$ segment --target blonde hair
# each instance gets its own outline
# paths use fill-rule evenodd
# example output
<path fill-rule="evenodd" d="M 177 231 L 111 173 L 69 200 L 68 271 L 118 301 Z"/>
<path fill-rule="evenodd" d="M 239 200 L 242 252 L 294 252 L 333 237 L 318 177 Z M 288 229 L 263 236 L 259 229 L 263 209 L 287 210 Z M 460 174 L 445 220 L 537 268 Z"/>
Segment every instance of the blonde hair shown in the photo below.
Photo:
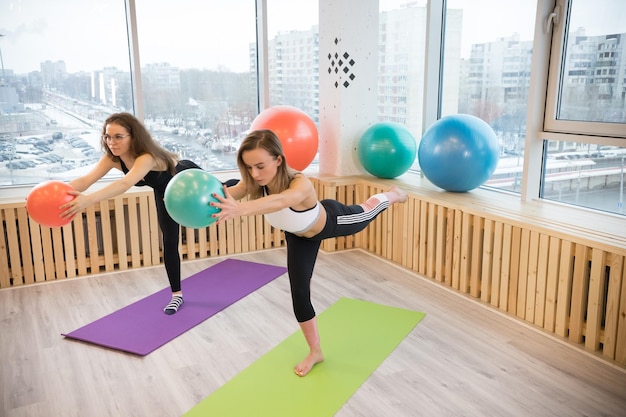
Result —
<path fill-rule="evenodd" d="M 251 151 L 255 149 L 263 149 L 269 153 L 274 159 L 281 157 L 283 162 L 278 168 L 274 183 L 279 192 L 287 189 L 291 181 L 298 172 L 295 171 L 290 168 L 284 154 L 281 142 L 274 132 L 270 130 L 257 130 L 249 133 L 244 139 L 238 151 L 237 158 L 237 162 L 247 194 L 254 198 L 258 198 L 263 196 L 263 187 L 258 186 L 250 174 L 243 160 L 242 156 L 244 152 Z"/>

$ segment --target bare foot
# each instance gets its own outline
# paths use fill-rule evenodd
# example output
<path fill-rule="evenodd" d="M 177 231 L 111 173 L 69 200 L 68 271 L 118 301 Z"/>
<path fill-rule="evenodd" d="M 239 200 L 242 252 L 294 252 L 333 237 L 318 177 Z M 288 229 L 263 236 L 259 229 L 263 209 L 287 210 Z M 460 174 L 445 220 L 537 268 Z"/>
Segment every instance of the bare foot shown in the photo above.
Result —
<path fill-rule="evenodd" d="M 302 377 L 308 374 L 314 365 L 323 361 L 324 359 L 321 350 L 316 351 L 311 351 L 304 360 L 294 367 L 294 371 L 298 376 Z"/>
<path fill-rule="evenodd" d="M 390 186 L 389 193 L 395 195 L 395 199 L 390 198 L 390 203 L 394 204 L 392 203 L 398 202 L 403 203 L 407 201 L 408 199 L 408 193 L 395 185 L 391 187 Z"/>

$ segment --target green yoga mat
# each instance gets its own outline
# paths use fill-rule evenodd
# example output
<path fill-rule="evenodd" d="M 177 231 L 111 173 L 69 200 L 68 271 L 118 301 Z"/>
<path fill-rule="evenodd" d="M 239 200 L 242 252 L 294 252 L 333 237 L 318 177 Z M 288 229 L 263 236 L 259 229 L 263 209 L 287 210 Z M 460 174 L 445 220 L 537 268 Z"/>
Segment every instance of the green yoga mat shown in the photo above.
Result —
<path fill-rule="evenodd" d="M 260 416 L 321 417 L 334 415 L 382 362 L 424 317 L 423 313 L 351 299 L 342 298 L 318 316 L 318 324 L 325 358 L 324 362 L 317 364 L 306 377 L 298 377 L 293 371 L 293 366 L 306 356 L 308 348 L 300 331 L 296 332 L 213 393 L 187 413 L 185 417 L 202 416 L 239 417 Z"/>

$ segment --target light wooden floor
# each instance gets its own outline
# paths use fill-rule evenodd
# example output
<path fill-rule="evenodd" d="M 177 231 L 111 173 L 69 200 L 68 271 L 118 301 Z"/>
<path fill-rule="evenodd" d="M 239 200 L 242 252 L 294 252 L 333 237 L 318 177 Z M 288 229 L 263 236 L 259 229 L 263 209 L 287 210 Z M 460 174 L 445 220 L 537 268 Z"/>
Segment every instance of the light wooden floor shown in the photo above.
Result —
<path fill-rule="evenodd" d="M 73 330 L 167 286 L 162 266 L 0 291 L 1 417 L 180 416 L 298 329 L 291 311 L 287 277 L 284 275 L 144 358 L 65 339 L 59 334 Z M 348 401 L 336 416 L 430 416 L 559 416 L 626 416 L 626 369 L 605 362 L 464 297 L 360 250 L 320 255 L 313 284 L 314 302 L 319 313 L 343 296 L 426 312 L 426 317 Z M 237 256 L 241 259 L 280 265 L 286 264 L 284 248 Z M 221 260 L 220 258 L 183 263 L 184 276 L 188 276 Z M 291 372 L 292 363 L 285 363 L 286 372 Z"/>

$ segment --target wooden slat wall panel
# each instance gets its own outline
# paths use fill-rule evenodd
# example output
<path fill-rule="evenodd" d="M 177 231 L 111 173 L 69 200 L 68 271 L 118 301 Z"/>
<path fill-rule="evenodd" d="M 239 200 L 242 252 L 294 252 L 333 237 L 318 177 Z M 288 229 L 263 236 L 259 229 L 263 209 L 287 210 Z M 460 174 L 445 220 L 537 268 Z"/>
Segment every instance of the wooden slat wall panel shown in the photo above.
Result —
<path fill-rule="evenodd" d="M 613 251 L 605 239 L 597 246 L 577 238 L 578 229 L 567 235 L 554 223 L 534 223 L 491 213 L 481 206 L 479 210 L 441 200 L 429 199 L 418 193 L 411 193 L 407 204 L 395 206 L 386 211 L 362 232 L 354 236 L 325 240 L 321 249 L 329 251 L 361 248 L 419 273 L 424 276 L 564 338 L 589 350 L 601 352 L 605 358 L 626 364 L 626 259 L 621 246 Z M 68 278 L 119 269 L 135 268 L 162 263 L 162 246 L 152 192 L 136 192 L 126 194 L 88 208 L 66 227 L 53 229 L 40 226 L 28 218 L 23 203 L 0 204 L 0 233 L 9 239 L 0 241 L 0 288 Z M 261 215 L 235 220 L 197 230 L 181 228 L 181 256 L 186 260 L 280 247 L 285 245 L 283 232 L 272 228 Z M 347 204 L 357 204 L 371 195 L 388 189 L 384 181 L 341 178 L 337 179 L 312 179 L 320 198 L 335 198 Z"/>
<path fill-rule="evenodd" d="M 30 239 L 24 238 L 20 240 L 20 252 L 22 268 L 22 273 L 26 282 L 34 282 L 34 271 L 32 255 L 30 248 Z M 18 230 L 23 231 L 23 230 L 27 231 L 29 227 L 29 218 L 26 209 L 17 209 Z M 71 240 L 70 242 L 67 244 L 71 244 Z"/>
<path fill-rule="evenodd" d="M 206 258 L 209 254 L 209 250 L 207 234 L 207 228 L 197 229 L 197 239 L 198 243 L 197 248 L 199 258 Z"/>
<path fill-rule="evenodd" d="M 117 246 L 117 261 L 118 269 L 123 270 L 128 269 L 128 255 L 126 241 L 126 227 L 124 211 L 125 207 L 123 198 L 117 198 L 114 200 L 116 240 Z"/>
<path fill-rule="evenodd" d="M 527 283 L 529 270 L 530 236 L 530 231 L 522 228 L 521 233 L 521 239 L 518 277 L 517 286 L 517 291 L 516 314 L 519 318 L 525 318 L 526 313 L 527 289 Z"/>
<path fill-rule="evenodd" d="M 599 349 L 604 306 L 603 301 L 606 287 L 605 272 L 605 252 L 597 249 L 593 249 L 591 255 L 591 262 L 588 300 L 585 331 L 585 347 L 596 352 Z"/>
<path fill-rule="evenodd" d="M 102 201 L 100 204 L 100 225 L 102 240 L 102 245 L 104 264 L 104 269 L 107 273 L 113 271 L 115 267 L 115 262 L 113 248 L 113 237 L 111 223 L 111 216 L 114 215 L 114 211 L 111 211 L 111 207 L 108 201 Z"/>
<path fill-rule="evenodd" d="M 434 279 L 435 274 L 436 247 L 437 221 L 437 206 L 433 203 L 429 203 L 426 205 L 427 209 L 427 221 L 425 247 L 425 255 L 424 259 L 426 272 L 425 275 Z M 405 206 L 403 205 L 396 209 L 401 209 Z"/>
<path fill-rule="evenodd" d="M 425 275 L 427 274 L 427 258 L 428 236 L 429 231 L 428 224 L 428 214 L 429 216 L 428 208 L 429 210 L 428 202 L 422 200 L 419 203 L 419 226 L 420 232 L 418 236 L 418 266 L 417 270 L 420 274 Z"/>
<path fill-rule="evenodd" d="M 489 291 L 489 297 L 483 301 L 490 302 L 490 304 L 496 308 L 500 306 L 500 287 L 502 280 L 502 268 L 503 246 L 504 241 L 503 238 L 503 223 L 496 221 L 493 222 L 492 254 L 490 258 L 490 264 L 484 265 L 483 270 L 490 268 L 491 270 L 490 276 L 491 280 L 491 285 Z"/>
<path fill-rule="evenodd" d="M 273 232 L 271 227 L 268 222 L 264 221 L 264 218 L 263 220 L 260 224 L 262 228 L 261 236 L 263 239 L 261 246 L 261 248 L 270 248 L 272 244 Z"/>
<path fill-rule="evenodd" d="M 531 230 L 529 238 L 530 238 L 528 248 L 528 260 L 524 263 L 527 265 L 526 282 L 526 286 L 525 290 L 526 294 L 524 309 L 525 308 L 524 318 L 530 322 L 535 322 L 535 311 L 538 293 L 537 295 L 538 288 L 537 277 L 539 249 L 539 234 Z"/>
<path fill-rule="evenodd" d="M 51 232 L 55 270 L 56 279 L 62 279 L 67 277 L 65 273 L 66 269 L 63 243 L 62 234 L 61 228 L 53 228 L 49 231 Z"/>
<path fill-rule="evenodd" d="M 481 282 L 483 255 L 484 227 L 484 219 L 479 216 L 473 216 L 472 229 L 471 254 L 471 264 L 469 265 L 470 281 L 470 288 L 469 290 L 471 295 L 476 298 L 480 298 L 481 294 Z"/>
<path fill-rule="evenodd" d="M 241 219 L 235 219 L 233 222 L 234 236 L 233 240 L 235 244 L 235 248 L 233 253 L 239 253 L 243 252 L 243 247 L 245 244 L 246 237 L 242 236 L 242 224 Z"/>
<path fill-rule="evenodd" d="M 67 278 L 71 278 L 76 277 L 76 258 L 74 240 L 73 230 L 73 226 L 74 222 L 62 227 L 63 238 L 63 242 L 64 246 L 63 251 L 66 264 L 66 269 L 65 273 Z"/>
<path fill-rule="evenodd" d="M 23 204 L 12 203 L 0 206 L 0 230 L 3 236 L 22 237 L 2 240 L 0 250 L 1 271 L 0 288 L 68 278 L 101 272 L 155 265 L 162 263 L 162 240 L 156 215 L 156 206 L 151 192 L 128 193 L 88 208 L 69 224 L 60 228 L 49 228 L 40 226 L 29 218 Z M 193 229 L 181 228 L 181 254 L 184 259 L 190 259 L 284 246 L 283 233 L 265 223 L 263 216 L 255 216 L 246 219 L 232 220 L 223 225 L 212 225 L 203 229 Z M 356 188 L 353 184 L 350 191 L 340 190 L 342 198 L 354 198 Z"/>
<path fill-rule="evenodd" d="M 437 205 L 437 224 L 436 222 L 437 231 L 434 237 L 437 241 L 434 243 L 435 251 L 434 278 L 440 282 L 444 281 L 445 273 L 446 246 L 447 240 L 447 209 L 441 205 Z M 407 225 L 406 229 L 413 230 L 414 226 L 412 222 Z M 409 253 L 406 258 L 410 258 Z M 409 201 L 413 201 L 412 197 Z"/>
<path fill-rule="evenodd" d="M 12 284 L 12 272 L 9 268 L 9 261 L 10 257 L 8 254 L 8 247 L 11 243 L 13 239 L 0 239 L 0 288 L 9 288 Z M 6 214 L 9 209 L 0 209 L 0 236 L 11 236 L 6 233 L 5 223 L 7 225 Z M 12 263 L 16 262 L 13 258 Z M 17 268 L 13 268 L 13 270 Z"/>
<path fill-rule="evenodd" d="M 51 229 L 46 227 L 41 227 L 42 235 L 43 259 L 46 280 L 51 281 L 56 279 L 55 272 L 56 266 L 53 254 L 53 246 L 51 236 Z"/>
<path fill-rule="evenodd" d="M 421 211 L 420 200 L 414 199 L 409 199 L 411 213 L 413 219 L 413 223 L 415 227 L 411 232 L 412 236 L 411 253 L 412 251 L 411 264 L 412 264 L 411 269 L 415 271 L 419 271 L 420 265 L 419 251 L 420 243 L 420 236 L 423 232 L 420 226 Z"/>
<path fill-rule="evenodd" d="M 235 221 L 231 219 L 227 221 L 225 225 L 226 227 L 226 232 L 227 254 L 236 253 L 237 239 L 238 241 L 235 231 L 234 223 Z"/>
<path fill-rule="evenodd" d="M 184 236 L 186 244 L 183 245 L 182 243 L 179 244 L 181 248 L 180 252 L 181 252 L 182 256 L 186 255 L 186 259 L 192 260 L 196 258 L 195 239 L 195 229 L 183 227 L 181 231 L 181 243 Z"/>
<path fill-rule="evenodd" d="M 492 266 L 494 263 L 493 259 L 494 249 L 494 221 L 490 220 L 485 220 L 484 227 L 482 258 L 480 284 L 480 297 L 483 302 L 489 303 L 491 298 L 492 276 L 493 271 Z"/>
<path fill-rule="evenodd" d="M 5 211 L 4 217 L 6 221 L 7 236 L 19 236 L 17 227 L 15 211 L 14 207 Z M 12 259 L 12 265 L 21 265 L 22 261 L 19 249 L 19 243 L 18 239 L 9 239 L 7 243 L 8 249 L 8 259 Z M 11 270 L 10 277 L 12 281 L 13 285 L 21 285 L 25 283 L 32 283 L 33 281 L 24 282 L 21 272 L 21 268 L 13 267 Z"/>
<path fill-rule="evenodd" d="M 543 327 L 545 320 L 547 293 L 547 279 L 548 261 L 550 237 L 544 234 L 540 234 L 539 239 L 537 259 L 537 266 L 535 276 L 536 286 L 535 293 L 536 293 L 534 309 L 534 323 L 539 326 Z"/>
<path fill-rule="evenodd" d="M 456 210 L 447 207 L 446 212 L 446 219 L 445 252 L 445 268 L 444 281 L 446 285 L 451 286 L 453 285 L 454 256 L 455 228 Z"/>
<path fill-rule="evenodd" d="M 461 260 L 462 252 L 462 221 L 463 213 L 459 210 L 454 210 L 453 238 L 452 245 L 453 252 L 452 253 L 452 287 L 458 290 L 460 289 Z"/>
<path fill-rule="evenodd" d="M 575 246 L 573 242 L 567 241 L 562 241 L 561 248 L 561 259 L 558 276 L 558 288 L 557 305 L 555 325 L 555 333 L 562 337 L 568 337 L 569 327 L 569 317 L 571 305 L 572 288 L 573 280 L 574 250 Z"/>
<path fill-rule="evenodd" d="M 584 315 L 586 310 L 588 287 L 588 258 L 587 253 L 589 248 L 584 245 L 577 243 L 575 251 L 574 270 L 572 286 L 571 307 L 569 330 L 569 340 L 575 343 L 582 343 L 584 334 L 583 325 L 584 327 Z"/>
<path fill-rule="evenodd" d="M 99 250 L 98 241 L 98 222 L 96 218 L 96 206 L 86 207 L 85 213 L 86 212 L 87 235 L 88 237 L 87 241 L 88 245 L 87 249 L 89 258 L 89 270 L 91 274 L 94 274 L 100 272 L 98 260 L 98 254 Z"/>
<path fill-rule="evenodd" d="M 140 228 L 138 216 L 138 211 L 139 207 L 138 200 L 139 195 L 131 195 L 128 200 L 128 227 L 130 239 L 130 249 L 131 267 L 136 268 L 141 267 L 141 252 L 139 234 L 140 236 Z"/>
<path fill-rule="evenodd" d="M 511 258 L 513 235 L 513 227 L 507 224 L 503 226 L 502 251 L 501 273 L 500 278 L 499 305 L 500 310 L 507 312 L 509 309 L 509 290 L 511 279 Z"/>
<path fill-rule="evenodd" d="M 607 294 L 606 317 L 606 321 L 604 333 L 604 338 L 603 355 L 610 358 L 615 356 L 617 343 L 617 338 L 620 315 L 619 307 L 620 305 L 620 297 L 622 290 L 622 286 L 626 286 L 626 282 L 621 279 L 624 272 L 624 257 L 612 254 L 610 264 L 610 271 Z"/>
<path fill-rule="evenodd" d="M 85 231 L 83 225 L 84 223 L 83 214 L 76 216 L 72 222 L 74 236 L 76 264 L 77 266 L 77 275 L 82 276 L 87 275 L 87 261 L 85 241 Z"/>
<path fill-rule="evenodd" d="M 217 225 L 214 224 L 209 227 L 208 232 L 209 230 L 209 246 L 210 250 L 208 255 L 217 255 L 218 253 L 218 246 L 217 229 Z"/>
<path fill-rule="evenodd" d="M 548 262 L 548 266 L 546 278 L 546 288 L 544 318 L 543 327 L 550 332 L 555 332 L 555 327 L 557 303 L 559 276 L 559 268 L 561 256 L 561 240 L 553 236 L 549 237 Z"/>
<path fill-rule="evenodd" d="M 511 246 L 511 251 L 510 270 L 508 290 L 508 298 L 507 311 L 512 314 L 517 314 L 518 293 L 519 289 L 520 261 L 522 250 L 522 229 L 518 227 L 512 227 Z"/>
<path fill-rule="evenodd" d="M 139 216 L 141 227 L 140 229 L 141 233 L 141 251 L 142 255 L 141 258 L 143 262 L 143 266 L 152 266 L 152 256 L 151 252 L 152 248 L 151 243 L 151 229 L 148 200 L 152 198 L 150 195 L 143 194 L 139 199 Z M 159 229 L 155 229 L 155 231 Z"/>
<path fill-rule="evenodd" d="M 470 284 L 470 263 L 471 253 L 472 231 L 472 221 L 473 217 L 469 213 L 463 212 L 461 213 L 460 246 L 460 257 L 458 274 L 459 276 L 459 282 L 458 289 L 464 293 L 468 293 Z"/>
<path fill-rule="evenodd" d="M 391 227 L 405 244 L 402 248 L 394 246 L 403 255 L 381 253 L 379 246 L 384 239 L 371 238 L 379 231 L 370 231 L 367 238 L 360 247 L 393 261 L 435 280 L 448 285 L 547 330 L 561 335 L 594 351 L 602 350 L 605 345 L 614 347 L 603 352 L 604 356 L 618 360 L 618 337 L 626 340 L 626 335 L 618 336 L 620 316 L 615 310 L 619 305 L 624 310 L 621 292 L 624 272 L 620 263 L 603 250 L 590 248 L 535 229 L 491 219 L 466 212 L 461 208 L 447 208 L 412 196 L 404 207 L 403 222 L 405 230 L 395 222 L 383 222 L 382 226 Z M 617 291 L 614 282 L 607 291 L 604 276 L 606 268 L 614 274 L 610 276 L 621 285 Z M 405 231 L 409 223 L 408 217 L 413 219 L 410 236 L 415 240 L 406 239 Z M 603 327 L 603 319 L 612 325 L 608 333 Z M 450 224 L 444 221 L 444 212 L 450 212 Z M 613 319 L 607 313 L 612 305 Z M 413 256 L 408 252 L 406 248 L 413 248 Z M 365 185 L 366 192 L 375 191 Z M 611 294 L 604 300 L 604 293 Z M 584 261 L 575 262 L 581 256 Z M 445 269 L 451 269 L 446 277 Z M 623 348 L 619 353 L 626 355 Z M 620 259 L 624 256 L 613 255 Z M 439 259 L 448 259 L 441 263 Z"/>
<path fill-rule="evenodd" d="M 616 350 L 615 355 L 610 355 L 610 352 L 607 356 L 611 359 L 614 358 L 618 363 L 626 364 L 626 265 L 624 265 L 622 269 L 621 282 L 621 292 L 620 297 L 618 318 L 616 342 Z"/>

